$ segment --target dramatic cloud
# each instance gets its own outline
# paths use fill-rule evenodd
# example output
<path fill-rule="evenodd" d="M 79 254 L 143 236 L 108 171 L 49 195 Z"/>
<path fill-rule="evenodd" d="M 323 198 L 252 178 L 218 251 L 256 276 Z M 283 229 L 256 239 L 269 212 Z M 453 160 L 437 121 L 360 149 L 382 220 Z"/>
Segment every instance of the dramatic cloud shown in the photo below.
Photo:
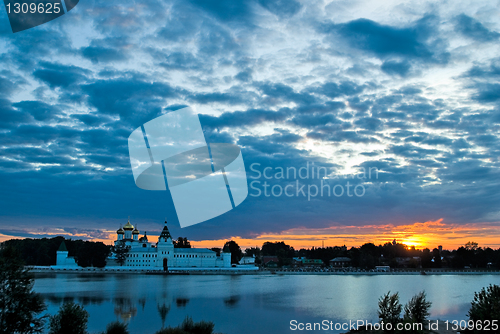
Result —
<path fill-rule="evenodd" d="M 128 216 L 148 234 L 159 231 L 166 216 L 175 236 L 187 236 L 190 240 L 238 238 L 245 240 L 283 234 L 333 234 L 346 226 L 348 237 L 360 241 L 367 238 L 353 236 L 355 228 L 385 231 L 401 226 L 400 233 L 409 238 L 417 221 L 440 229 L 441 222 L 471 231 L 475 223 L 497 226 L 500 221 L 500 171 L 500 77 L 498 8 L 486 1 L 444 5 L 434 3 L 313 2 L 273 0 L 217 1 L 124 1 L 82 2 L 63 18 L 13 35 L 1 21 L 2 47 L 0 53 L 0 191 L 2 219 L 0 231 L 3 237 L 48 236 L 58 234 L 86 238 L 106 239 Z M 208 143 L 234 143 L 241 147 L 249 179 L 250 195 L 240 206 L 224 215 L 185 229 L 180 229 L 169 192 L 144 191 L 135 186 L 128 156 L 127 139 L 131 132 L 149 120 L 188 105 L 197 110 Z"/>

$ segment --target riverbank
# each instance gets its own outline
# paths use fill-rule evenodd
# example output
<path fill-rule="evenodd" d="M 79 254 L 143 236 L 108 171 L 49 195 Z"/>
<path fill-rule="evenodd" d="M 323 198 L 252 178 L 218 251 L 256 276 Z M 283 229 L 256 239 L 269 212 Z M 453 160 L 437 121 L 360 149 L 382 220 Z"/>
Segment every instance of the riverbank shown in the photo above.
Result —
<path fill-rule="evenodd" d="M 139 274 L 162 275 L 176 274 L 193 275 L 366 275 L 370 276 L 373 275 L 500 275 L 500 271 L 487 269 L 481 270 L 476 270 L 466 269 L 462 270 L 442 269 L 406 270 L 376 271 L 350 270 L 325 270 L 321 269 L 299 270 L 290 270 L 262 269 L 258 267 L 250 266 L 241 266 L 229 268 L 173 268 L 166 272 L 162 269 L 123 267 L 116 267 L 94 268 L 50 266 L 46 267 L 42 266 L 27 266 L 26 268 L 35 273 L 88 273 L 111 274 Z"/>

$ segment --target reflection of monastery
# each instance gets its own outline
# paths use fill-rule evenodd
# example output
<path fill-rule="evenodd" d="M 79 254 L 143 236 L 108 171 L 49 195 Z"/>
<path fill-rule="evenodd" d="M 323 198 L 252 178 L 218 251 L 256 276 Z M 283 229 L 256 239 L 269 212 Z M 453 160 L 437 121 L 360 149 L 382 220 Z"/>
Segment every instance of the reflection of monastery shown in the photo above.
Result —
<path fill-rule="evenodd" d="M 143 237 L 139 238 L 139 231 L 129 221 L 124 227 L 117 230 L 117 239 L 114 244 L 121 242 L 130 247 L 127 258 L 123 266 L 132 267 L 150 268 L 154 267 L 159 268 L 171 267 L 192 268 L 231 268 L 231 255 L 228 248 L 224 249 L 219 257 L 213 250 L 198 248 L 174 248 L 172 237 L 168 229 L 166 221 L 157 243 L 149 242 L 146 232 Z"/>

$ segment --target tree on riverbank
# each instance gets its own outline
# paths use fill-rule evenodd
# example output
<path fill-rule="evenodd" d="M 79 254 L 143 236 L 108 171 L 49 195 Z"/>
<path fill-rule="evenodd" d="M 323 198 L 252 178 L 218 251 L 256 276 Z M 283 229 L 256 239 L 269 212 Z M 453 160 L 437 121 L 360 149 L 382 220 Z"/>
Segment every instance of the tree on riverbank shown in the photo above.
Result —
<path fill-rule="evenodd" d="M 107 325 L 106 330 L 103 334 L 129 334 L 128 327 L 128 325 L 124 323 L 117 321 L 115 322 L 113 322 Z"/>
<path fill-rule="evenodd" d="M 213 322 L 202 321 L 198 322 L 194 322 L 191 317 L 186 317 L 182 324 L 177 327 L 169 327 L 156 332 L 155 334 L 213 334 L 214 324 Z"/>
<path fill-rule="evenodd" d="M 116 262 L 122 267 L 126 260 L 131 247 L 126 245 L 124 241 L 120 240 L 121 241 L 116 242 L 115 246 L 113 246 L 113 254 L 114 252 L 116 258 Z"/>
<path fill-rule="evenodd" d="M 405 322 L 415 324 L 423 324 L 424 327 L 427 322 L 430 313 L 429 311 L 432 304 L 426 300 L 426 295 L 424 291 L 422 291 L 410 299 L 410 301 L 405 305 L 404 309 L 405 313 L 403 318 Z M 424 332 L 422 331 L 414 331 L 417 332 Z"/>
<path fill-rule="evenodd" d="M 14 249 L 7 247 L 0 251 L 0 333 L 27 333 L 39 333 L 43 331 L 44 317 L 38 315 L 45 310 L 45 305 L 41 296 L 33 291 L 34 278 L 28 271 L 24 269 L 23 264 Z"/>
<path fill-rule="evenodd" d="M 496 285 L 491 285 L 486 288 L 483 288 L 480 292 L 476 292 L 469 311 L 468 314 L 469 319 L 475 324 L 474 330 L 464 331 L 468 333 L 479 333 L 484 331 L 477 328 L 477 324 L 482 324 L 486 329 L 486 323 L 490 322 L 488 328 L 492 328 L 492 321 L 496 320 L 500 323 L 500 286 Z"/>
<path fill-rule="evenodd" d="M 87 324 L 89 315 L 87 311 L 81 306 L 72 302 L 70 302 L 62 305 L 57 314 L 49 318 L 51 319 L 49 324 L 50 328 L 49 334 L 87 334 Z"/>
<path fill-rule="evenodd" d="M 391 324 L 394 329 L 399 321 L 400 323 L 400 315 L 402 311 L 402 306 L 399 300 L 399 294 L 397 293 L 391 295 L 389 290 L 389 292 L 380 298 L 378 304 L 379 307 L 378 314 L 380 320 L 387 324 Z"/>
<path fill-rule="evenodd" d="M 227 248 L 231 254 L 231 263 L 234 264 L 232 263 L 238 264 L 242 256 L 242 252 L 240 246 L 234 241 L 232 240 L 225 243 L 224 247 L 225 251 Z"/>
<path fill-rule="evenodd" d="M 86 267 L 92 266 L 95 267 L 104 267 L 106 264 L 106 260 L 110 253 L 111 247 L 101 242 L 97 242 L 89 241 L 67 239 L 60 237 L 35 239 L 14 239 L 3 242 L 4 247 L 14 248 L 25 265 L 48 266 L 56 264 L 56 253 L 63 240 L 69 252 L 69 256 L 73 256 L 77 262 L 79 266 Z"/>
<path fill-rule="evenodd" d="M 413 330 L 413 325 L 411 330 L 400 332 L 412 333 L 428 332 L 423 329 L 426 325 L 429 314 L 431 303 L 426 300 L 426 295 L 424 291 L 412 297 L 404 307 L 404 315 L 401 319 L 401 313 L 403 308 L 399 300 L 399 294 L 397 293 L 391 295 L 390 291 L 380 298 L 378 304 L 379 307 L 378 314 L 380 322 L 385 324 L 385 333 L 400 333 L 397 329 L 398 324 L 422 324 L 422 331 L 417 330 Z"/>

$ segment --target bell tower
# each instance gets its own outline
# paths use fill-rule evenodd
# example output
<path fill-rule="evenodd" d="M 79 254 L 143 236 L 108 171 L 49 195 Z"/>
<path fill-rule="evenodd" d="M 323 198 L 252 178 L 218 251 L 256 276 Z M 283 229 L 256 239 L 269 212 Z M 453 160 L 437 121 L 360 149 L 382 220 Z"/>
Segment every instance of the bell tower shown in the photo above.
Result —
<path fill-rule="evenodd" d="M 162 231 L 159 237 L 157 245 L 157 254 L 158 254 L 156 266 L 159 267 L 164 267 L 164 263 L 169 263 L 168 266 L 174 266 L 174 247 L 172 238 L 167 226 L 167 221 L 165 220 L 164 226 Z M 165 262 L 164 259 L 168 260 Z"/>

